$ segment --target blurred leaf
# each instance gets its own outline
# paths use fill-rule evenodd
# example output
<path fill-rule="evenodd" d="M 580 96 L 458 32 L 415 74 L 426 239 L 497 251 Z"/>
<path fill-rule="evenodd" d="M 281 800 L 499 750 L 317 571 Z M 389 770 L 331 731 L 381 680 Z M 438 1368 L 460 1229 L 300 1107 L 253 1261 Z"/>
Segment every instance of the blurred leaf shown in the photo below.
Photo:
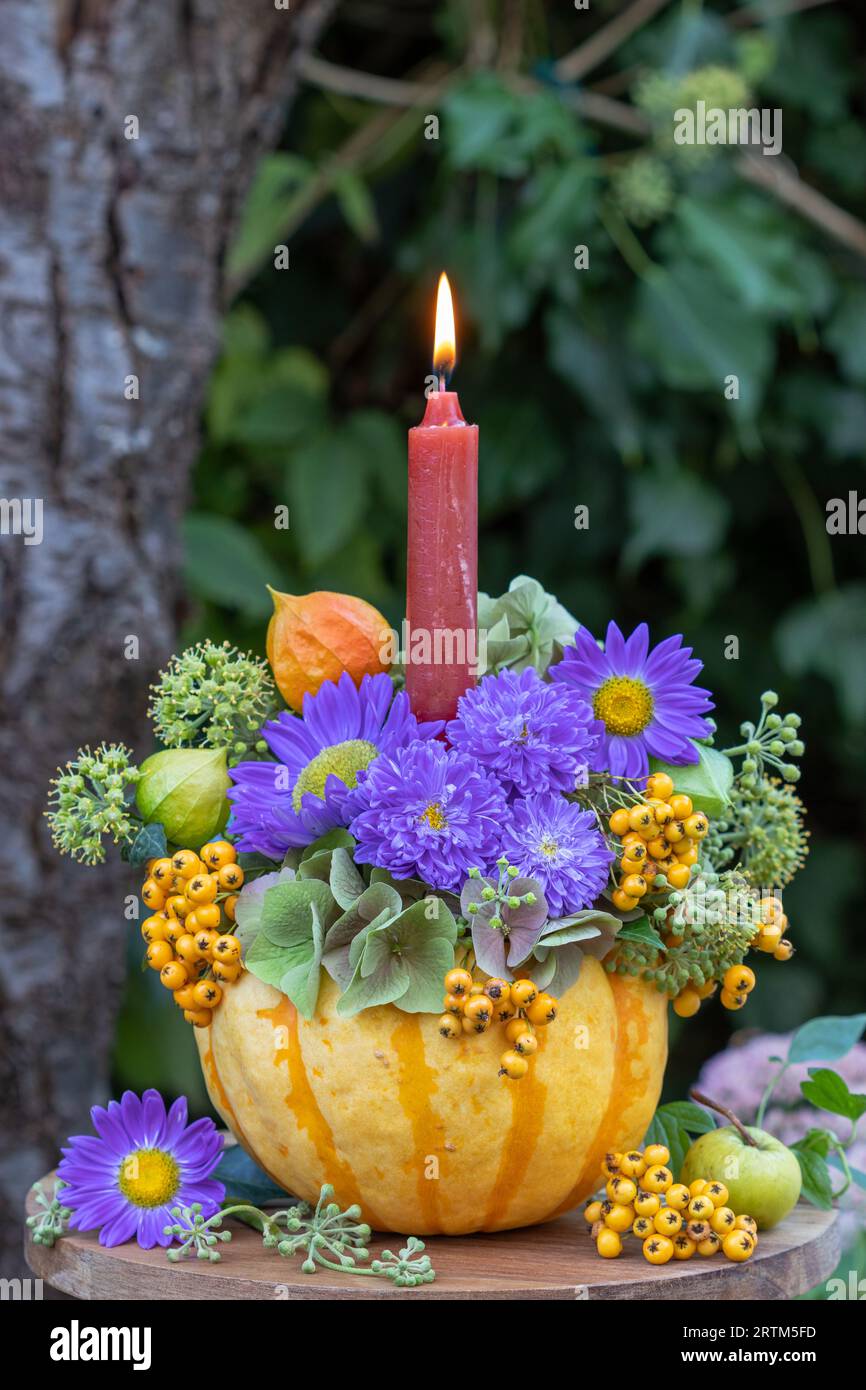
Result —
<path fill-rule="evenodd" d="M 834 313 L 825 330 L 826 342 L 836 355 L 843 373 L 852 381 L 858 384 L 866 384 L 866 286 L 858 282 L 846 286 Z"/>
<path fill-rule="evenodd" d="M 289 1200 L 284 1189 L 276 1185 L 238 1143 L 225 1148 L 213 1176 L 225 1185 L 227 1198 L 261 1207 L 271 1204 L 287 1205 Z"/>
<path fill-rule="evenodd" d="M 805 111 L 819 123 L 837 119 L 844 113 L 854 76 L 847 60 L 852 48 L 853 35 L 847 20 L 837 15 L 792 16 L 777 30 L 776 37 L 779 47 L 778 61 L 765 81 L 765 91 L 786 109 Z"/>
<path fill-rule="evenodd" d="M 812 672 L 822 675 L 834 686 L 847 718 L 855 723 L 866 723 L 866 584 L 852 584 L 843 589 L 833 591 L 795 606 L 779 623 L 776 633 L 776 642 L 781 661 L 790 675 L 799 676 Z"/>
<path fill-rule="evenodd" d="M 191 513 L 185 518 L 184 527 L 186 580 L 191 590 L 202 597 L 242 611 L 250 616 L 265 619 L 270 613 L 272 605 L 266 585 L 279 586 L 279 574 L 260 544 L 250 532 L 232 520 L 202 513 Z"/>
<path fill-rule="evenodd" d="M 821 1210 L 832 1210 L 832 1187 L 829 1170 L 826 1159 L 812 1149 L 802 1147 L 799 1143 L 791 1146 L 800 1164 L 802 1183 L 801 1196 Z"/>
<path fill-rule="evenodd" d="M 291 504 L 291 528 L 301 554 L 308 564 L 318 563 L 341 547 L 357 526 L 365 506 L 365 456 L 350 428 L 332 428 L 321 431 L 302 443 L 293 456 L 288 475 L 288 487 Z"/>
<path fill-rule="evenodd" d="M 647 560 L 658 555 L 698 557 L 711 552 L 721 545 L 729 522 L 730 506 L 724 497 L 695 475 L 683 473 L 668 476 L 644 470 L 631 477 L 628 490 L 629 531 L 622 553 L 622 562 L 627 572 L 634 573 Z M 673 515 L 678 519 L 675 527 L 670 524 Z"/>
<path fill-rule="evenodd" d="M 683 257 L 673 268 L 642 279 L 638 291 L 637 310 L 633 325 L 633 340 L 637 349 L 653 362 L 663 382 L 673 388 L 687 390 L 711 390 L 734 416 L 745 419 L 754 415 L 761 401 L 773 361 L 773 341 L 768 322 L 757 313 L 748 311 L 734 301 L 728 289 L 693 262 Z M 724 402 L 725 379 L 734 374 L 739 380 L 739 401 Z"/>
<path fill-rule="evenodd" d="M 801 1091 L 806 1100 L 819 1109 L 843 1116 L 855 1122 L 866 1112 L 866 1095 L 852 1093 L 844 1079 L 837 1073 L 829 1069 L 813 1069 L 809 1073 L 810 1080 L 801 1082 Z"/>
<path fill-rule="evenodd" d="M 623 366 L 621 344 L 590 336 L 567 310 L 556 307 L 546 317 L 545 324 L 548 336 L 551 366 L 581 395 L 588 409 L 598 416 L 606 426 L 615 445 L 624 456 L 634 456 L 640 453 L 640 437 L 635 406 Z"/>
<path fill-rule="evenodd" d="M 789 1046 L 787 1060 L 789 1064 L 817 1060 L 835 1060 L 846 1055 L 859 1040 L 866 1026 L 866 1014 L 858 1014 L 848 1017 L 830 1016 L 812 1019 L 796 1031 Z"/>
<path fill-rule="evenodd" d="M 510 147 L 506 135 L 519 110 L 519 99 L 492 73 L 478 73 L 465 82 L 450 89 L 444 101 L 444 132 L 447 158 L 454 169 L 480 168 L 504 174 L 521 172 L 524 162 Z"/>
<path fill-rule="evenodd" d="M 340 209 L 344 217 L 361 242 L 368 244 L 376 240 L 378 233 L 378 224 L 374 202 L 364 181 L 354 170 L 340 169 L 332 173 L 332 186 Z"/>
<path fill-rule="evenodd" d="M 675 227 L 667 234 L 672 251 L 682 250 L 682 242 L 720 274 L 721 279 L 747 310 L 783 317 L 799 313 L 823 313 L 832 296 L 832 282 L 819 257 L 797 242 L 793 221 L 763 197 L 730 189 L 725 197 L 711 198 L 684 197 L 678 202 Z"/>
<path fill-rule="evenodd" d="M 226 270 L 230 279 L 242 280 L 264 260 L 272 256 L 276 245 L 284 243 L 285 230 L 295 203 L 298 189 L 314 175 L 314 168 L 309 162 L 294 154 L 278 152 L 264 156 L 260 162 L 246 201 L 237 233 L 228 253 Z"/>

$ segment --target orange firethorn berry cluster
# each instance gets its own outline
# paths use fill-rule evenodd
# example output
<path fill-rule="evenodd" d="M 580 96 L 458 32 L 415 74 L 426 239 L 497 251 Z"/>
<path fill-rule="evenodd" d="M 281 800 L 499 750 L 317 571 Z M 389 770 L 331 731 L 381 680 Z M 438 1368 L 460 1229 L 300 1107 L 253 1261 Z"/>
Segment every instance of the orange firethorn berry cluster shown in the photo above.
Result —
<path fill-rule="evenodd" d="M 148 861 L 141 897 L 152 913 L 141 924 L 141 933 L 147 945 L 146 964 L 159 972 L 161 983 L 172 992 L 175 1003 L 182 1009 L 186 1021 L 198 1027 L 210 1026 L 214 1009 L 221 1002 L 224 986 L 236 980 L 242 971 L 240 940 L 229 930 L 235 916 L 235 904 L 245 877 L 234 848 L 227 840 L 206 843 L 199 852 L 183 847 L 172 856 Z"/>
<path fill-rule="evenodd" d="M 624 1235 L 632 1234 L 641 1241 L 643 1256 L 652 1264 L 665 1264 L 672 1259 L 687 1260 L 698 1254 L 707 1258 L 721 1251 L 731 1261 L 743 1261 L 751 1257 L 757 1245 L 757 1225 L 750 1215 L 736 1215 L 727 1204 L 729 1193 L 724 1183 L 699 1179 L 687 1185 L 675 1182 L 669 1166 L 670 1152 L 664 1145 L 649 1145 L 643 1150 L 607 1153 L 600 1170 L 605 1182 L 605 1199 L 593 1199 L 587 1204 L 584 1215 L 600 1256 L 613 1259 L 622 1252 Z"/>
<path fill-rule="evenodd" d="M 690 796 L 675 792 L 672 779 L 666 773 L 655 773 L 647 781 L 645 798 L 629 807 L 621 807 L 612 813 L 608 821 L 609 829 L 620 842 L 618 885 L 612 896 L 614 904 L 620 911 L 633 910 L 648 892 L 680 890 L 687 886 L 692 868 L 698 861 L 698 845 L 709 831 L 709 819 L 703 812 L 695 811 Z M 664 885 L 655 885 L 655 879 L 660 876 L 665 880 Z"/>
<path fill-rule="evenodd" d="M 519 1081 L 528 1073 L 531 1058 L 539 1048 L 536 1030 L 553 1022 L 558 1010 L 558 1001 L 549 994 L 538 990 L 531 980 L 523 979 L 510 982 L 492 976 L 482 983 L 476 982 L 468 970 L 456 966 L 444 976 L 444 1012 L 439 1021 L 439 1032 L 444 1038 L 453 1039 L 466 1034 L 483 1034 L 494 1024 L 504 1024 L 509 1048 L 501 1055 L 498 1075 Z"/>

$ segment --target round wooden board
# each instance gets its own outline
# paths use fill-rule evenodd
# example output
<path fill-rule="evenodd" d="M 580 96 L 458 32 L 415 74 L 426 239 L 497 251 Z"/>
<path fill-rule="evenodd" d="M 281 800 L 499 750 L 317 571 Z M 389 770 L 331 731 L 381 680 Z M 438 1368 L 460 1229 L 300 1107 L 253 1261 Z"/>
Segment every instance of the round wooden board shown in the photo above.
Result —
<path fill-rule="evenodd" d="M 265 1251 L 257 1232 L 231 1221 L 232 1241 L 222 1247 L 222 1261 L 213 1264 L 193 1259 L 171 1265 L 162 1249 L 143 1251 L 135 1243 L 105 1250 L 94 1233 L 70 1233 L 50 1248 L 33 1245 L 27 1235 L 25 1256 L 32 1272 L 53 1287 L 82 1300 L 268 1300 L 327 1299 L 644 1300 L 787 1300 L 812 1288 L 832 1273 L 840 1254 L 835 1215 L 800 1204 L 780 1227 L 761 1235 L 758 1249 L 750 1261 L 737 1266 L 720 1255 L 653 1267 L 644 1259 L 636 1240 L 627 1240 L 623 1254 L 613 1261 L 598 1258 L 579 1211 L 543 1226 L 493 1234 L 428 1238 L 426 1246 L 437 1275 L 435 1283 L 400 1290 L 384 1279 L 341 1274 L 322 1269 L 309 1276 L 300 1271 L 300 1257 L 282 1259 L 275 1251 Z M 399 1250 L 404 1238 L 373 1235 L 371 1250 Z M 45 1191 L 53 1191 L 53 1173 L 42 1181 Z M 27 1203 L 28 1214 L 36 1209 L 31 1194 Z"/>

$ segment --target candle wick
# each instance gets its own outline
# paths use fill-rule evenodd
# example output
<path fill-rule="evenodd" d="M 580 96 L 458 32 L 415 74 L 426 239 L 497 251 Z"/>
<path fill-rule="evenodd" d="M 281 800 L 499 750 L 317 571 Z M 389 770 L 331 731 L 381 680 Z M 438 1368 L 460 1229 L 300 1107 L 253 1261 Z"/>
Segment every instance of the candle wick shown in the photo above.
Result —
<path fill-rule="evenodd" d="M 446 377 L 444 371 L 440 371 L 439 376 L 439 388 L 438 388 L 440 392 L 445 392 L 447 388 L 446 385 Z"/>

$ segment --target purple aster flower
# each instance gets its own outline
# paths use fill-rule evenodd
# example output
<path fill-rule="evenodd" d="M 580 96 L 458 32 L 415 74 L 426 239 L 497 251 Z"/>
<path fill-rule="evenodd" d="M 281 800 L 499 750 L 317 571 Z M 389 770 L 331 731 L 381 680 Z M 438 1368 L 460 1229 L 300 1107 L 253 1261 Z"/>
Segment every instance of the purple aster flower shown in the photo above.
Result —
<path fill-rule="evenodd" d="M 63 1203 L 74 1210 L 69 1225 L 80 1230 L 99 1229 L 99 1244 L 112 1247 L 135 1238 L 143 1249 L 170 1245 L 172 1238 L 164 1233 L 164 1227 L 172 1223 L 171 1207 L 200 1202 L 205 1218 L 217 1211 L 225 1196 L 224 1185 L 211 1177 L 221 1157 L 224 1140 L 209 1117 L 188 1125 L 187 1098 L 179 1097 L 167 1111 L 162 1095 L 150 1088 L 140 1098 L 130 1091 L 104 1108 L 95 1105 L 90 1112 L 98 1136 L 73 1136 L 65 1148 L 56 1175 L 64 1182 Z"/>
<path fill-rule="evenodd" d="M 229 828 L 238 847 L 280 860 L 289 848 L 307 845 L 333 827 L 347 825 L 351 814 L 349 795 L 372 761 L 381 753 L 392 752 L 414 740 L 431 738 L 443 731 L 443 722 L 419 723 L 411 711 L 405 691 L 394 696 L 392 682 L 387 674 L 365 675 L 359 689 L 346 672 L 337 683 L 326 681 L 315 695 L 304 695 L 302 719 L 284 712 L 264 725 L 262 735 L 278 762 L 242 762 L 229 771 L 235 784 L 227 794 L 233 805 Z"/>
<path fill-rule="evenodd" d="M 532 667 L 518 674 L 510 670 L 486 677 L 458 701 L 458 716 L 447 725 L 447 736 L 453 745 L 472 755 L 493 772 L 509 792 L 533 794 L 549 790 L 570 792 L 583 782 L 604 729 L 582 696 L 565 684 L 546 684 Z"/>
<path fill-rule="evenodd" d="M 688 764 L 698 761 L 692 739 L 707 737 L 712 727 L 701 716 L 713 707 L 709 691 L 693 685 L 703 663 L 691 657 L 691 648 L 683 647 L 681 634 L 664 640 L 650 652 L 648 625 L 641 623 L 626 641 L 615 622 L 608 624 L 604 652 L 585 628 L 577 630 L 574 646 L 566 647 L 562 661 L 549 669 L 553 681 L 565 682 L 591 703 L 594 714 L 605 728 L 592 765 L 595 771 L 608 771 L 616 777 L 641 778 L 649 772 L 648 755 L 672 764 Z"/>
<path fill-rule="evenodd" d="M 546 793 L 516 801 L 510 806 L 501 841 L 502 852 L 521 874 L 537 879 L 542 885 L 552 918 L 589 908 L 607 884 L 609 866 L 614 857 L 600 832 L 594 815 L 556 793 Z"/>
<path fill-rule="evenodd" d="M 385 868 L 396 878 L 418 877 L 434 888 L 458 891 L 473 866 L 485 871 L 494 862 L 499 851 L 499 837 L 507 812 L 506 794 L 496 779 L 459 749 L 449 749 L 439 742 L 416 741 L 390 757 L 382 756 L 371 765 L 353 800 L 357 811 L 349 826 L 357 841 L 355 861 Z"/>

